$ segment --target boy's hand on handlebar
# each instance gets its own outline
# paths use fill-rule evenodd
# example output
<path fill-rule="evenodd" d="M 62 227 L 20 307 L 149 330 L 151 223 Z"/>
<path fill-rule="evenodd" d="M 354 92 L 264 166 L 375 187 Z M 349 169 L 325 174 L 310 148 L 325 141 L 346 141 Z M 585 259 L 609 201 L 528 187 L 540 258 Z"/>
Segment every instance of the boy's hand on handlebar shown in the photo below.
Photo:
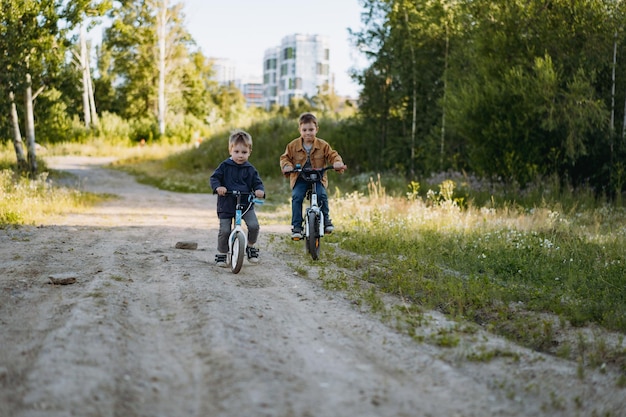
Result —
<path fill-rule="evenodd" d="M 227 188 L 222 186 L 219 187 L 215 190 L 217 194 L 221 196 L 225 196 L 227 192 Z"/>
<path fill-rule="evenodd" d="M 255 197 L 260 199 L 265 197 L 265 194 L 263 190 L 256 190 L 254 191 Z"/>
<path fill-rule="evenodd" d="M 282 170 L 283 174 L 287 174 L 293 171 L 294 169 L 294 167 L 289 165 L 286 165 Z"/>
<path fill-rule="evenodd" d="M 338 172 L 341 173 L 343 173 L 347 167 L 343 162 L 335 162 L 333 165 L 333 169 Z"/>

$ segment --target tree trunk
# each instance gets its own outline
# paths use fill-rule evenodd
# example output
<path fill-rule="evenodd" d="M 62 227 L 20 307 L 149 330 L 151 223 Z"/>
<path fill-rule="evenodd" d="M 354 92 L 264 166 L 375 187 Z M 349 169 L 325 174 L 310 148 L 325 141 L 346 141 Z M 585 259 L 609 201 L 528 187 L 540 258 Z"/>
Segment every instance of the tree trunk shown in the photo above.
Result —
<path fill-rule="evenodd" d="M 90 72 L 90 68 L 89 59 L 87 55 L 87 63 L 88 85 L 87 83 L 89 100 L 91 112 L 91 119 L 94 126 L 96 127 L 99 125 L 99 121 L 96 108 L 94 95 L 93 84 Z"/>
<path fill-rule="evenodd" d="M 443 83 L 443 90 L 442 111 L 441 122 L 440 145 L 439 169 L 443 171 L 444 163 L 444 159 L 445 131 L 446 127 L 447 87 L 448 60 L 449 48 L 449 26 L 446 19 L 446 30 L 445 51 L 444 60 Z"/>
<path fill-rule="evenodd" d="M 91 113 L 89 95 L 89 70 L 87 62 L 87 48 L 84 27 L 81 23 L 80 30 L 80 57 L 79 59 L 82 72 L 82 76 L 83 92 L 82 96 L 83 100 L 83 106 L 84 122 L 87 129 L 91 127 Z"/>
<path fill-rule="evenodd" d="M 28 168 L 28 163 L 25 156 L 24 151 L 24 147 L 23 143 L 20 129 L 19 124 L 19 120 L 17 112 L 16 105 L 14 101 L 14 93 L 10 92 L 10 103 L 11 120 L 13 127 L 13 143 L 16 154 L 17 162 L 17 167 L 19 172 L 27 172 Z"/>
<path fill-rule="evenodd" d="M 417 96 L 416 65 L 415 52 L 410 29 L 408 13 L 405 7 L 404 14 L 408 36 L 408 40 L 411 56 L 411 65 L 412 83 L 413 87 L 412 92 L 412 112 L 411 135 L 411 150 L 410 155 L 411 159 L 410 166 L 411 177 L 415 175 L 415 153 L 416 139 L 417 103 Z"/>
<path fill-rule="evenodd" d="M 158 98 L 158 118 L 160 135 L 165 135 L 165 118 L 166 110 L 165 87 L 166 55 L 167 14 L 168 0 L 163 0 L 158 11 L 159 17 L 157 25 L 159 50 L 159 63 L 158 61 L 159 71 Z"/>
<path fill-rule="evenodd" d="M 28 152 L 28 163 L 32 177 L 34 178 L 37 173 L 36 146 L 35 139 L 34 117 L 32 91 L 32 80 L 31 76 L 28 72 L 26 75 L 25 109 L 26 115 L 26 128 L 25 128 Z"/>

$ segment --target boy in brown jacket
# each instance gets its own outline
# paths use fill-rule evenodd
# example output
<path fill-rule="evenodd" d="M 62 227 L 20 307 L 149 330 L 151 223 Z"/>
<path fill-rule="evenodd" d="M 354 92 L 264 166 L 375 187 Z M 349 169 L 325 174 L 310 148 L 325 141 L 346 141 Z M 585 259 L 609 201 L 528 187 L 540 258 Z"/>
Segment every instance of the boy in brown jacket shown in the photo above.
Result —
<path fill-rule="evenodd" d="M 319 129 L 316 117 L 311 113 L 303 113 L 299 118 L 299 127 L 300 137 L 291 141 L 286 147 L 285 151 L 280 158 L 280 166 L 283 174 L 290 177 L 290 185 L 292 189 L 292 239 L 297 240 L 302 239 L 302 206 L 309 184 L 296 173 L 292 172 L 297 164 L 304 168 L 322 168 L 331 163 L 336 171 L 343 173 L 346 168 L 340 155 L 325 140 L 315 137 Z M 324 216 L 324 232 L 328 234 L 335 230 L 330 217 L 326 188 L 328 184 L 328 179 L 325 172 L 317 191 L 321 209 Z"/>

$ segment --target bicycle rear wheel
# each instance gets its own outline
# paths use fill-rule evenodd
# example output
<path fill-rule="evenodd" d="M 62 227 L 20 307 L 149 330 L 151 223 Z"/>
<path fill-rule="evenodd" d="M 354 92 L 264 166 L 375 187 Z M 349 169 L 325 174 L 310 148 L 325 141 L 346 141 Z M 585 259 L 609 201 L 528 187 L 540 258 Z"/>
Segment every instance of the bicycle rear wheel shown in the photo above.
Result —
<path fill-rule="evenodd" d="M 317 260 L 319 257 L 321 240 L 319 230 L 320 232 L 320 218 L 315 212 L 311 211 L 307 215 L 307 226 L 309 230 L 307 232 L 307 248 L 313 260 Z"/>
<path fill-rule="evenodd" d="M 232 250 L 230 259 L 231 271 L 236 274 L 240 271 L 242 267 L 245 254 L 245 247 L 246 243 L 245 241 L 245 237 L 241 231 L 234 232 L 233 239 Z"/>

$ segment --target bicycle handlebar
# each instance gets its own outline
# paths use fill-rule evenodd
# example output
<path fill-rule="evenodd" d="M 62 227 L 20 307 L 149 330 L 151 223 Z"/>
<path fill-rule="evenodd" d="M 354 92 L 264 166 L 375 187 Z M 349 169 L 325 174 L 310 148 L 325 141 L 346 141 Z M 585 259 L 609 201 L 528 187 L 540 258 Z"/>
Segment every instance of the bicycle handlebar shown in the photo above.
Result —
<path fill-rule="evenodd" d="M 301 164 L 296 164 L 293 170 L 286 174 L 290 173 L 311 172 L 318 172 L 322 174 L 326 171 L 331 169 L 335 170 L 344 169 L 346 168 L 346 165 L 342 165 L 344 166 L 338 169 L 337 169 L 332 165 L 328 165 L 322 168 L 304 168 L 299 165 Z"/>
<path fill-rule="evenodd" d="M 254 204 L 261 205 L 264 203 L 264 200 L 256 197 L 255 196 L 254 192 L 248 192 L 233 190 L 227 190 L 225 195 L 242 196 L 247 196 L 248 198 L 248 202 L 250 202 Z"/>
<path fill-rule="evenodd" d="M 336 169 L 333 165 L 329 165 L 322 168 L 304 168 L 299 165 L 301 164 L 296 164 L 293 170 L 284 174 L 289 174 L 293 173 L 302 174 L 301 178 L 310 183 L 320 182 L 324 175 L 325 171 L 332 169 L 338 171 L 346 168 L 345 164 L 342 168 Z"/>

